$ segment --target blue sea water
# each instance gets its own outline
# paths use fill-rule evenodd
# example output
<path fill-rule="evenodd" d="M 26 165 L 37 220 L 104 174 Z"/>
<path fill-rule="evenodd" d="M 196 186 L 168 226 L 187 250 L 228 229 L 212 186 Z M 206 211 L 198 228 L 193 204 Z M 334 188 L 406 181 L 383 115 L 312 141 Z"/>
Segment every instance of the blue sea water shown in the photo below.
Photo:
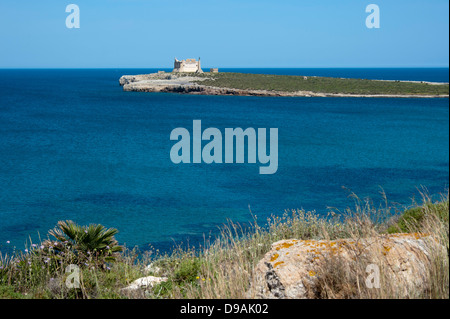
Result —
<path fill-rule="evenodd" d="M 418 187 L 425 186 L 431 195 L 445 192 L 449 182 L 449 99 L 319 98 L 205 96 L 124 92 L 117 82 L 121 75 L 156 72 L 150 69 L 97 69 L 93 70 L 0 70 L 0 251 L 8 251 L 12 246 L 22 250 L 29 235 L 36 241 L 39 232 L 42 238 L 59 220 L 71 219 L 81 224 L 99 223 L 120 229 L 117 240 L 130 246 L 168 248 L 178 241 L 197 243 L 228 219 L 238 222 L 253 220 L 250 211 L 263 223 L 269 215 L 282 215 L 285 209 L 302 208 L 326 214 L 328 205 L 342 209 L 353 205 L 349 192 L 381 202 L 380 190 L 384 190 L 390 202 L 408 206 L 413 198 L 418 198 Z M 228 127 L 278 128 L 279 142 L 279 166 L 276 175 L 259 175 L 259 164 L 172 164 L 169 153 L 174 142 L 168 139 L 173 128 L 184 127 L 191 131 L 194 119 L 202 119 L 202 128 L 215 127 L 223 131 Z M 448 69 L 227 69 L 224 71 L 404 80 L 448 82 Z"/>

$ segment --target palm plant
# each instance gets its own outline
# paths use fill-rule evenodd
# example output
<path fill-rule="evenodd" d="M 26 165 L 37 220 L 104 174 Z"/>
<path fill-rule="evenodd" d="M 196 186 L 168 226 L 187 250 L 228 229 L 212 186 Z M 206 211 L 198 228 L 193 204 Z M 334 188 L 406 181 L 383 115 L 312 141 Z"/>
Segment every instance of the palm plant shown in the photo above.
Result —
<path fill-rule="evenodd" d="M 51 252 L 58 255 L 70 253 L 79 264 L 88 262 L 98 264 L 107 261 L 114 261 L 116 256 L 123 249 L 118 244 L 114 237 L 119 231 L 113 227 L 108 229 L 102 225 L 98 224 L 92 224 L 88 226 L 81 226 L 69 220 L 58 222 L 55 228 L 49 231 L 49 235 L 54 237 L 57 241 L 46 240 L 43 244 L 46 251 Z"/>

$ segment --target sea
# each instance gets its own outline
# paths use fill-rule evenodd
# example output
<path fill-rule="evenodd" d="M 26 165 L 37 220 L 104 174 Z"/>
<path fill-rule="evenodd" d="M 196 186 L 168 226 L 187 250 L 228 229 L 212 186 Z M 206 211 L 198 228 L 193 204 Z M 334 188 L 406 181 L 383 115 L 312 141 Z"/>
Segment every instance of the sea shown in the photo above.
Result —
<path fill-rule="evenodd" d="M 221 226 L 229 221 L 244 224 L 256 220 L 262 225 L 272 216 L 280 216 L 293 209 L 304 209 L 325 216 L 332 210 L 342 211 L 355 205 L 354 194 L 362 200 L 370 199 L 376 207 L 386 205 L 402 209 L 421 201 L 423 191 L 436 199 L 449 191 L 449 98 L 349 98 L 210 96 L 157 93 L 124 92 L 119 84 L 120 76 L 171 70 L 170 69 L 0 69 L 0 250 L 2 254 L 23 250 L 30 240 L 37 244 L 59 220 L 72 220 L 83 225 L 98 223 L 119 229 L 117 240 L 129 248 L 169 250 L 178 245 L 199 246 L 209 237 L 217 235 Z M 176 141 L 170 141 L 171 130 L 181 127 L 192 132 L 193 120 L 201 120 L 202 128 L 214 127 L 224 132 L 225 128 L 278 128 L 278 171 L 273 175 L 258 174 L 260 164 L 172 163 L 169 152 Z M 244 69 L 219 69 L 219 72 L 234 72 L 414 81 L 449 82 L 449 68 L 357 69 Z"/>

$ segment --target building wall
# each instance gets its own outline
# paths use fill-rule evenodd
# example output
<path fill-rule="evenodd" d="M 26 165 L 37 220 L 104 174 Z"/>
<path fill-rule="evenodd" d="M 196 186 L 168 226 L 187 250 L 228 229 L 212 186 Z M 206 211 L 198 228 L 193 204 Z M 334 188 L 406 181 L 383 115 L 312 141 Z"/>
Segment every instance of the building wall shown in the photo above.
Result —
<path fill-rule="evenodd" d="M 196 72 L 198 69 L 198 63 L 196 62 L 186 62 L 183 64 L 182 71 L 183 72 Z"/>
<path fill-rule="evenodd" d="M 182 60 L 180 61 L 175 59 L 173 72 L 202 72 L 200 64 L 200 61 L 196 61 L 195 59 L 190 59 Z"/>

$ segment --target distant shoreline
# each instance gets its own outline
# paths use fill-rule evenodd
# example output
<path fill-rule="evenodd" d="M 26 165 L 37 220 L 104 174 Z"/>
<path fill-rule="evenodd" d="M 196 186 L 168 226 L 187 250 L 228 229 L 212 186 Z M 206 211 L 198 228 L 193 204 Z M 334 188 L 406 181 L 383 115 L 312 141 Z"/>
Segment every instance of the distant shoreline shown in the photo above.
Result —
<path fill-rule="evenodd" d="M 119 82 L 124 91 L 145 92 L 158 92 L 203 95 L 257 96 L 288 97 L 325 97 L 410 98 L 449 98 L 449 83 L 413 81 L 374 80 L 304 76 L 256 74 L 236 73 L 172 73 L 160 72 L 151 74 L 131 75 L 125 75 L 120 78 Z"/>

